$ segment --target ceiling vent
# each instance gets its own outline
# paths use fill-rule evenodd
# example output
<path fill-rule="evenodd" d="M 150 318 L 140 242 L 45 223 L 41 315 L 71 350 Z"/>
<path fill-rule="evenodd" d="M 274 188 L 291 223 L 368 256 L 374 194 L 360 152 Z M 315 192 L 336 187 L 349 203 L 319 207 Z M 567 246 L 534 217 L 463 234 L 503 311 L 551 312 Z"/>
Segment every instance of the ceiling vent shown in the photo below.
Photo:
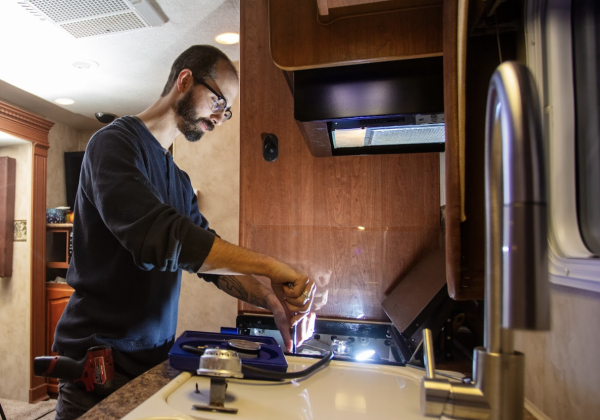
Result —
<path fill-rule="evenodd" d="M 146 0 L 129 1 L 125 0 L 27 0 L 17 2 L 34 15 L 47 19 L 76 38 L 83 38 L 125 32 L 152 27 L 162 26 L 166 21 L 162 15 Z"/>

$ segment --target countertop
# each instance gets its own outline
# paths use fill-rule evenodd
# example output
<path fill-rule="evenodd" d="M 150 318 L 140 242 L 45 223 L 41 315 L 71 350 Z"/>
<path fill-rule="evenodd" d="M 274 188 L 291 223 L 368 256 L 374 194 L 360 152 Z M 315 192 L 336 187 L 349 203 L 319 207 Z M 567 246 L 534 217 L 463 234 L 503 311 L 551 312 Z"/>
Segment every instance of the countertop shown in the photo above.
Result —
<path fill-rule="evenodd" d="M 167 360 L 127 384 L 117 391 L 112 394 L 85 414 L 78 419 L 80 420 L 119 420 L 147 399 L 180 374 L 181 372 L 171 367 Z M 524 420 L 536 420 L 536 418 L 525 409 Z"/>
<path fill-rule="evenodd" d="M 170 366 L 168 361 L 165 361 L 130 382 L 112 394 L 79 418 L 79 420 L 119 420 L 167 384 L 182 372 L 175 369 Z"/>

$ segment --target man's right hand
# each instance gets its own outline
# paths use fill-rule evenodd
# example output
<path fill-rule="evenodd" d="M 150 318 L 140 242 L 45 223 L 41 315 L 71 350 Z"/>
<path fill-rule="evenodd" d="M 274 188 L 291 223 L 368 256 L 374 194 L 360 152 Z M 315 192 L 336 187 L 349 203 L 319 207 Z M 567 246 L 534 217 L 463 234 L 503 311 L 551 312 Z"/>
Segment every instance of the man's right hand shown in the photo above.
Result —
<path fill-rule="evenodd" d="M 290 315 L 290 324 L 293 326 L 308 315 L 310 311 L 316 290 L 316 284 L 306 274 L 283 262 L 277 262 L 279 263 L 271 272 L 268 276 L 271 281 L 271 286 L 276 295 L 279 299 L 284 304 Z"/>

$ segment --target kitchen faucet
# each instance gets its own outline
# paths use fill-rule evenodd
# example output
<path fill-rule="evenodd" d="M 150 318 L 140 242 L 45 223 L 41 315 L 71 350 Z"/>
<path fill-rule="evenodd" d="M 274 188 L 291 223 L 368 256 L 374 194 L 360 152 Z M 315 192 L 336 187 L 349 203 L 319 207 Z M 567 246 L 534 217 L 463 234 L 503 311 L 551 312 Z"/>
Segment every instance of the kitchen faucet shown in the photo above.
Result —
<path fill-rule="evenodd" d="M 524 413 L 524 355 L 513 350 L 513 329 L 549 330 L 549 314 L 545 169 L 545 154 L 540 123 L 539 104 L 533 79 L 526 66 L 514 62 L 505 62 L 497 68 L 491 79 L 488 91 L 486 117 L 486 159 L 485 163 L 486 205 L 485 331 L 484 346 L 474 349 L 473 378 L 472 383 L 453 383 L 435 376 L 430 330 L 424 330 L 424 355 L 427 376 L 421 383 L 421 412 L 426 416 L 467 419 L 522 420 Z"/>

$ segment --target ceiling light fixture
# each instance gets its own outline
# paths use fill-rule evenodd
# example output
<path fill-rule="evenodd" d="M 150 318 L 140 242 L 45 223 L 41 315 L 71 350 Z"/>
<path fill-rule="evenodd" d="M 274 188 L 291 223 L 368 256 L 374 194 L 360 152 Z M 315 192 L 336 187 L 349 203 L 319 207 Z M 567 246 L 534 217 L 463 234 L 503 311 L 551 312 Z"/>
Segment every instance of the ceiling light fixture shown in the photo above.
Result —
<path fill-rule="evenodd" d="M 72 64 L 75 68 L 84 70 L 87 69 L 96 68 L 100 66 L 97 62 L 90 60 L 80 60 L 82 61 L 77 61 Z"/>
<path fill-rule="evenodd" d="M 215 37 L 216 41 L 221 44 L 225 44 L 229 45 L 239 43 L 239 34 L 237 33 L 223 33 Z"/>
<path fill-rule="evenodd" d="M 67 98 L 57 98 L 59 99 L 55 99 L 55 102 L 61 105 L 72 105 L 75 101 L 71 99 Z"/>

